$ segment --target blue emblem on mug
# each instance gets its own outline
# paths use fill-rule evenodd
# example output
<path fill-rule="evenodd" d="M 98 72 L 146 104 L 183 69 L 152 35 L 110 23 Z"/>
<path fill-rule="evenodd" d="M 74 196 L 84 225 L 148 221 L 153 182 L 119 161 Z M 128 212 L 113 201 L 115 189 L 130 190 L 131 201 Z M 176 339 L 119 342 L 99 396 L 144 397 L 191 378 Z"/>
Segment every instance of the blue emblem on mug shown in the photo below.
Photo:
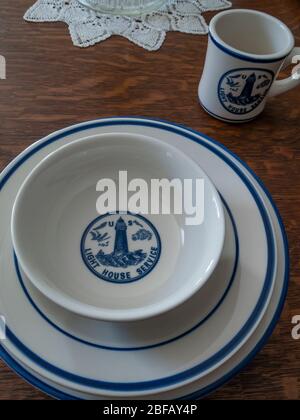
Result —
<path fill-rule="evenodd" d="M 265 98 L 274 80 L 274 74 L 272 71 L 259 69 L 249 68 L 244 69 L 237 69 L 227 72 L 220 80 L 218 88 L 218 96 L 223 107 L 228 111 L 234 114 L 245 114 L 249 113 L 259 106 Z"/>
<path fill-rule="evenodd" d="M 128 212 L 102 215 L 91 222 L 86 229 L 81 240 L 81 252 L 83 260 L 90 271 L 103 280 L 116 283 L 127 283 L 136 281 L 143 278 L 153 270 L 159 260 L 161 252 L 161 242 L 159 234 L 153 224 L 144 217 L 140 215 L 134 215 Z"/>

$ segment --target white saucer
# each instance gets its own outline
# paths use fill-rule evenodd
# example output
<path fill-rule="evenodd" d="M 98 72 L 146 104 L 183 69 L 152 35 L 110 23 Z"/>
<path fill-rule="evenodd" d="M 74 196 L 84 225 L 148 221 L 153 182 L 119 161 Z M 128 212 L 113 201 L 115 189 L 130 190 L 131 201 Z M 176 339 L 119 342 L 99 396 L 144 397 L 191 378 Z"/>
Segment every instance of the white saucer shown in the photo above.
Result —
<path fill-rule="evenodd" d="M 240 243 L 238 270 L 230 289 L 221 303 L 209 318 L 193 331 L 170 343 L 137 351 L 122 351 L 122 358 L 119 351 L 92 347 L 67 337 L 45 321 L 28 300 L 18 282 L 14 269 L 9 234 L 5 232 L 8 222 L 3 222 L 1 238 L 6 240 L 6 246 L 2 249 L 1 258 L 6 258 L 6 273 L 2 272 L 0 277 L 8 281 L 5 287 L 1 286 L 5 293 L 4 306 L 1 302 L 0 311 L 7 315 L 8 327 L 8 339 L 3 344 L 14 356 L 26 361 L 25 365 L 44 377 L 53 379 L 55 383 L 95 395 L 141 395 L 176 388 L 206 375 L 229 359 L 243 345 L 256 329 L 268 305 L 274 282 L 272 271 L 276 269 L 276 252 L 270 219 L 256 191 L 236 162 L 211 141 L 189 131 L 168 124 L 145 120 L 120 120 L 104 120 L 71 128 L 49 137 L 22 154 L 3 174 L 2 189 L 0 200 L 4 199 L 3 192 L 7 194 L 3 203 L 12 203 L 20 182 L 29 170 L 46 154 L 55 147 L 53 141 L 57 141 L 70 130 L 67 141 L 71 141 L 81 135 L 80 130 L 93 134 L 101 129 L 113 131 L 122 126 L 125 132 L 141 132 L 154 135 L 181 148 L 198 160 L 214 181 L 230 207 L 236 224 Z M 30 323 L 32 330 L 29 338 L 17 317 L 20 317 L 24 323 Z M 6 205 L 3 221 L 10 218 L 10 208 Z M 13 300 L 20 313 L 9 312 Z M 268 246 L 271 257 L 266 265 L 266 251 Z M 82 366 L 78 366 L 80 360 L 89 360 Z M 34 154 L 35 147 L 41 148 L 38 153 Z M 81 373 L 90 374 L 85 380 Z M 122 376 L 128 381 L 118 382 Z M 39 335 L 39 340 L 34 338 L 35 332 Z M 87 131 L 88 124 L 92 124 L 92 128 Z M 115 359 L 122 359 L 120 363 L 115 363 Z M 261 280 L 268 276 L 267 283 Z M 140 383 L 136 383 L 139 378 L 144 378 Z M 111 382 L 108 389 L 108 377 Z M 176 325 L 181 323 L 176 319 Z"/>

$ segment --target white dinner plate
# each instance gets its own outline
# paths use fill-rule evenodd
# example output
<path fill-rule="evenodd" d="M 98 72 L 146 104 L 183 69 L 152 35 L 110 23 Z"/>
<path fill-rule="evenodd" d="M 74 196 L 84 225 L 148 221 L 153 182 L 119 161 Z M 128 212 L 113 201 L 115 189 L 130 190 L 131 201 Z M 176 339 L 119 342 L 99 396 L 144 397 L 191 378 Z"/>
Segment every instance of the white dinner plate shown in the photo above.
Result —
<path fill-rule="evenodd" d="M 216 369 L 228 360 L 246 343 L 258 326 L 267 308 L 273 289 L 277 267 L 275 239 L 269 214 L 256 190 L 238 163 L 228 155 L 226 151 L 211 140 L 203 136 L 173 125 L 156 121 L 136 119 L 109 119 L 91 122 L 68 128 L 52 135 L 32 146 L 20 155 L 2 174 L 0 199 L 3 212 L 0 229 L 1 261 L 0 281 L 1 293 L 0 311 L 7 319 L 7 339 L 2 346 L 15 357 L 25 358 L 27 367 L 61 386 L 99 396 L 139 396 L 160 393 L 192 383 Z M 236 229 L 238 248 L 238 262 L 231 272 L 231 277 L 218 289 L 222 299 L 214 302 L 211 296 L 211 306 L 191 312 L 188 304 L 169 314 L 169 323 L 160 333 L 162 323 L 160 319 L 140 323 L 127 329 L 100 323 L 87 328 L 77 328 L 77 320 L 58 315 L 55 311 L 46 319 L 39 305 L 43 305 L 38 297 L 25 292 L 14 260 L 9 231 L 11 208 L 20 184 L 28 172 L 46 155 L 60 146 L 83 136 L 104 132 L 121 131 L 146 134 L 175 145 L 196 160 L 212 179 L 220 192 L 228 209 L 227 216 L 227 236 L 232 238 L 232 232 Z M 230 215 L 234 229 L 229 223 Z"/>
<path fill-rule="evenodd" d="M 260 193 L 270 211 L 273 222 L 276 235 L 278 251 L 278 260 L 277 275 L 273 294 L 266 313 L 257 329 L 244 346 L 231 358 L 219 368 L 212 373 L 197 381 L 169 393 L 162 393 L 157 396 L 153 395 L 152 397 L 163 398 L 168 399 L 180 397 L 193 398 L 201 397 L 214 390 L 227 381 L 248 363 L 262 347 L 272 332 L 280 315 L 284 303 L 287 290 L 289 269 L 288 264 L 288 248 L 287 241 L 283 226 L 279 215 L 270 197 L 266 195 L 259 181 L 254 179 L 254 174 L 250 175 L 247 169 L 244 168 L 244 164 L 238 163 L 234 157 L 230 157 L 241 167 Z M 0 354 L 5 361 L 9 365 L 20 375 L 30 383 L 43 391 L 56 398 L 63 399 L 71 399 L 82 398 L 87 399 L 102 398 L 85 393 L 76 392 L 48 380 L 33 371 L 21 362 L 19 363 L 8 354 L 4 350 L 0 348 Z M 24 361 L 27 358 L 22 355 Z M 226 152 L 229 157 L 230 152 Z"/>

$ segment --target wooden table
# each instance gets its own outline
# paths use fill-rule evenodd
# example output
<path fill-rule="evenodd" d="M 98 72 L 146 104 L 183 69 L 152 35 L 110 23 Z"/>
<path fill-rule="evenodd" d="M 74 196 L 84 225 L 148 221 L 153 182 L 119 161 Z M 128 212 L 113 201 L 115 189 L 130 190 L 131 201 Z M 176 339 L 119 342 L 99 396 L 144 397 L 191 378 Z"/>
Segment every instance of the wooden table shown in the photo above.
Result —
<path fill-rule="evenodd" d="M 300 399 L 300 342 L 291 338 L 291 320 L 294 315 L 300 315 L 300 248 L 299 244 L 300 228 L 300 88 L 271 100 L 264 114 L 253 123 L 235 126 L 220 122 L 207 115 L 198 105 L 197 88 L 204 61 L 207 40 L 206 36 L 197 36 L 178 33 L 168 33 L 165 43 L 158 52 L 148 52 L 119 37 L 114 37 L 92 48 L 80 49 L 73 46 L 66 26 L 62 24 L 30 24 L 23 21 L 22 15 L 34 0 L 2 0 L 0 8 L 0 54 L 5 56 L 7 61 L 7 80 L 0 83 L 0 169 L 4 168 L 23 149 L 48 133 L 71 124 L 107 116 L 134 115 L 160 118 L 183 124 L 220 140 L 249 164 L 262 179 L 274 197 L 283 217 L 289 237 L 291 256 L 291 278 L 289 294 L 283 314 L 274 334 L 264 349 L 244 371 L 212 395 L 209 399 Z M 284 21 L 293 31 L 300 46 L 300 2 L 296 0 L 232 0 L 235 7 L 254 8 L 271 13 Z M 43 394 L 21 380 L 0 361 L 0 399 L 48 399 Z M 207 20 L 214 14 L 206 14 Z"/>

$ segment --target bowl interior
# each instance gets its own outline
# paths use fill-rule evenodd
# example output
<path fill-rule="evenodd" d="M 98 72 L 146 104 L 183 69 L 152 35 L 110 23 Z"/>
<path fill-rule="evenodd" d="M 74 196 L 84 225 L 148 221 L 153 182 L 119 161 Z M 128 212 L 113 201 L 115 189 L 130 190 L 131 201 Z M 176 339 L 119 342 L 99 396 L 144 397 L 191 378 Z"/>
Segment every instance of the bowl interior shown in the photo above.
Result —
<path fill-rule="evenodd" d="M 176 149 L 156 140 L 145 137 L 120 134 L 109 134 L 83 139 L 63 147 L 43 160 L 24 182 L 15 203 L 12 222 L 12 235 L 16 253 L 25 272 L 38 289 L 60 305 L 83 315 L 101 319 L 120 320 L 137 319 L 155 315 L 173 307 L 187 298 L 206 281 L 218 260 L 223 245 L 224 231 L 224 217 L 218 193 L 203 171 L 190 159 Z M 128 213 L 98 214 L 96 205 L 102 193 L 96 189 L 99 180 L 108 179 L 115 181 L 117 198 L 120 190 L 123 195 L 126 188 L 119 187 L 120 171 L 127 171 L 127 182 L 142 178 L 150 187 L 152 179 L 204 179 L 204 223 L 194 226 L 186 225 L 186 214 L 149 214 L 137 215 Z M 150 210 L 151 206 L 151 187 L 147 194 Z M 117 201 L 115 210 L 121 210 Z M 194 182 L 192 192 L 196 192 Z"/>

